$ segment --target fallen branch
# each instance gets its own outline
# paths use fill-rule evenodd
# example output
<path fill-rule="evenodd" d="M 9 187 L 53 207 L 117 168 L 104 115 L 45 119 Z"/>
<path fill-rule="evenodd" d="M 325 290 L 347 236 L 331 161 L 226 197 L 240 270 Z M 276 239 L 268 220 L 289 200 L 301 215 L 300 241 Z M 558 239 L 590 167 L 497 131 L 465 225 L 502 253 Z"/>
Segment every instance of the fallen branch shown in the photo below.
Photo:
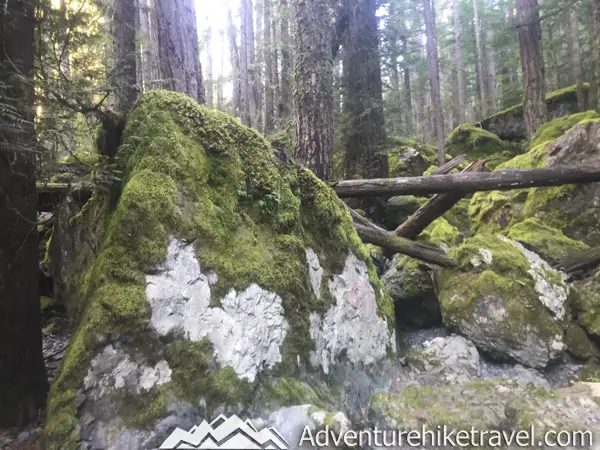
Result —
<path fill-rule="evenodd" d="M 464 162 L 468 156 L 465 154 L 456 157 L 447 162 L 443 165 L 434 171 L 431 175 L 438 175 L 450 173 L 454 169 Z"/>
<path fill-rule="evenodd" d="M 45 211 L 49 212 L 54 210 L 55 206 L 59 204 L 62 199 L 68 194 L 69 194 L 85 202 L 92 196 L 93 190 L 92 186 L 87 184 L 74 185 L 67 183 L 38 183 L 37 188 L 38 197 L 37 208 L 38 211 Z"/>
<path fill-rule="evenodd" d="M 430 199 L 394 231 L 394 234 L 409 239 L 416 239 L 418 235 L 434 221 L 438 218 L 442 216 L 460 201 L 465 195 L 461 193 L 447 193 L 443 194 L 437 194 Z M 461 172 L 463 173 L 470 172 L 482 172 L 485 168 L 486 160 L 480 160 L 471 164 Z"/>
<path fill-rule="evenodd" d="M 435 247 L 412 241 L 372 227 L 366 226 L 360 223 L 354 223 L 360 238 L 365 242 L 389 249 L 397 253 L 400 253 L 423 261 L 445 267 L 456 267 L 455 261 L 443 251 Z"/>
<path fill-rule="evenodd" d="M 563 271 L 569 275 L 586 271 L 594 268 L 600 265 L 600 248 L 593 248 L 570 255 L 560 260 L 555 268 Z"/>
<path fill-rule="evenodd" d="M 467 194 L 480 191 L 505 190 L 539 187 L 547 187 L 571 184 L 579 184 L 600 182 L 600 167 L 593 167 L 579 166 L 575 167 L 560 167 L 537 169 L 505 170 L 481 173 L 466 173 L 399 178 L 356 180 L 345 180 L 334 183 L 333 187 L 340 198 L 406 195 L 424 195 L 442 193 L 456 193 Z"/>

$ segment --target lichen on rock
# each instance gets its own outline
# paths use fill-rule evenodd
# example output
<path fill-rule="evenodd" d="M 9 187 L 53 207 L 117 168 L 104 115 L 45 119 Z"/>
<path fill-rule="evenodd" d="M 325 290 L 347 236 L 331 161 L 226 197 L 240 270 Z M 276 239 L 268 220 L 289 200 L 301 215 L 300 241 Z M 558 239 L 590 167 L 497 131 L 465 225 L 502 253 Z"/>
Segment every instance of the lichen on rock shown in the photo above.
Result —
<path fill-rule="evenodd" d="M 226 114 L 201 106 L 184 95 L 163 91 L 148 91 L 129 114 L 117 160 L 123 172 L 122 187 L 117 205 L 108 204 L 96 220 L 106 225 L 95 262 L 80 276 L 78 327 L 49 397 L 46 437 L 49 450 L 68 450 L 92 443 L 103 448 L 148 448 L 159 445 L 170 425 L 229 406 L 234 411 L 249 406 L 260 390 L 258 374 L 294 377 L 307 369 L 317 377 L 320 371 L 311 368 L 311 353 L 321 345 L 310 337 L 315 330 L 360 330 L 369 332 L 356 340 L 341 333 L 337 348 L 329 352 L 329 366 L 342 364 L 341 355 L 347 351 L 353 362 L 369 365 L 392 353 L 395 342 L 393 302 L 380 283 L 366 247 L 361 242 L 341 199 L 310 172 L 278 157 L 263 137 Z M 102 433 L 103 422 L 94 416 L 94 402 L 85 396 L 84 381 L 94 360 L 110 344 L 134 356 L 145 385 L 152 388 L 138 396 L 136 389 L 121 399 L 118 390 L 105 393 L 100 400 L 114 417 L 109 428 Z M 321 317 L 323 326 L 310 328 L 315 316 Z M 81 400 L 86 400 L 88 416 L 82 417 Z M 343 283 L 353 280 L 360 284 L 358 290 Z M 164 368 L 163 360 L 171 372 L 168 382 Z M 131 410 L 146 410 L 141 416 Z"/>

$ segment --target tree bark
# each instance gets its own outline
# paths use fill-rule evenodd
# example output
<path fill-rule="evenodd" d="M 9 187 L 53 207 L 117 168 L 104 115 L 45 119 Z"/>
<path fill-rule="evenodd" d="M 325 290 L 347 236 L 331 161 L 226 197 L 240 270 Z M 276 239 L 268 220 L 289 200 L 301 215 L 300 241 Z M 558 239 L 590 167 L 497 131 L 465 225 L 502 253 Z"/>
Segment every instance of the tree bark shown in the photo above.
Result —
<path fill-rule="evenodd" d="M 389 249 L 397 253 L 404 254 L 423 261 L 444 267 L 456 267 L 456 262 L 444 252 L 437 248 L 406 239 L 378 229 L 355 222 L 354 225 L 362 241 L 371 244 Z"/>
<path fill-rule="evenodd" d="M 33 2 L 14 0 L 7 0 L 0 9 L 0 95 L 5 113 L 0 128 L 0 327 L 0 428 L 26 425 L 38 419 L 40 412 L 45 406 L 48 385 L 42 352 L 42 345 L 38 283 L 39 260 L 36 203 L 36 143 L 34 123 L 34 95 L 33 88 L 34 66 L 34 36 L 35 18 Z"/>
<path fill-rule="evenodd" d="M 213 70 L 212 47 L 212 29 L 210 25 L 206 31 L 206 38 L 205 40 L 207 60 L 206 73 L 206 94 L 205 92 L 207 106 L 212 107 L 214 106 L 214 85 Z"/>
<path fill-rule="evenodd" d="M 293 0 L 293 19 L 295 24 L 294 41 L 294 103 L 296 124 L 295 157 L 300 164 L 310 169 L 320 178 L 326 180 L 332 178 L 333 120 L 333 65 L 331 53 L 327 5 L 327 0 Z"/>
<path fill-rule="evenodd" d="M 240 5 L 240 21 L 241 25 L 240 30 L 240 61 L 241 89 L 241 120 L 244 125 L 251 126 L 251 122 L 250 99 L 251 95 L 250 90 L 251 88 L 250 73 L 248 65 L 248 36 L 246 15 L 247 16 L 246 10 L 248 7 L 248 0 L 241 0 Z"/>
<path fill-rule="evenodd" d="M 405 119 L 406 123 L 406 131 L 408 136 L 413 135 L 414 131 L 414 126 L 412 96 L 410 69 L 407 38 L 403 36 L 402 39 L 403 65 L 404 66 L 403 73 L 404 90 L 406 109 Z"/>
<path fill-rule="evenodd" d="M 587 96 L 584 88 L 585 76 L 582 62 L 581 49 L 579 39 L 578 25 L 574 3 L 568 6 L 568 22 L 569 36 L 568 40 L 569 44 L 569 51 L 573 75 L 576 85 L 577 102 L 579 112 L 583 112 L 588 109 L 587 100 Z"/>
<path fill-rule="evenodd" d="M 423 0 L 424 10 L 424 15 L 427 38 L 427 54 L 429 66 L 429 78 L 430 82 L 431 98 L 433 106 L 433 117 L 438 149 L 438 166 L 445 164 L 445 138 L 443 113 L 441 101 L 439 62 L 436 34 L 435 21 L 435 13 L 434 0 Z"/>
<path fill-rule="evenodd" d="M 546 91 L 544 62 L 541 47 L 541 28 L 540 24 L 538 0 L 516 0 L 517 16 L 521 63 L 523 73 L 524 119 L 528 136 L 532 139 L 540 125 L 548 121 L 548 112 L 545 97 Z"/>
<path fill-rule="evenodd" d="M 224 107 L 224 78 L 225 44 L 225 34 L 224 29 L 220 29 L 219 32 L 221 46 L 219 80 L 218 78 L 217 101 L 217 108 L 222 111 Z"/>
<path fill-rule="evenodd" d="M 201 103 L 205 103 L 205 95 L 199 58 L 199 45 L 194 0 L 156 0 L 156 11 L 158 27 L 158 51 L 160 63 L 161 75 L 165 89 L 183 93 L 193 98 Z"/>
<path fill-rule="evenodd" d="M 280 76 L 281 94 L 281 99 L 278 108 L 279 118 L 282 120 L 287 120 L 290 118 L 292 109 L 292 84 L 291 75 L 292 65 L 290 49 L 290 29 L 288 17 L 289 13 L 289 9 L 288 0 L 280 0 L 280 24 L 281 46 L 281 72 Z"/>
<path fill-rule="evenodd" d="M 142 74 L 142 89 L 145 91 L 159 87 L 157 82 L 160 78 L 159 70 L 160 66 L 158 52 L 158 29 L 155 2 L 154 0 L 140 0 L 140 37 L 142 49 L 142 66 L 141 70 Z"/>
<path fill-rule="evenodd" d="M 264 129 L 266 134 L 272 131 L 274 127 L 274 97 L 275 81 L 273 75 L 276 73 L 273 66 L 273 53 L 271 37 L 272 29 L 271 6 L 271 0 L 264 0 L 264 31 L 263 42 L 264 52 L 265 74 L 264 118 Z"/>
<path fill-rule="evenodd" d="M 136 19 L 136 9 L 135 0 L 116 0 L 114 4 L 114 14 L 113 18 L 114 34 L 114 75 L 111 81 L 113 86 L 115 98 L 114 105 L 116 111 L 122 113 L 126 112 L 133 104 L 137 97 L 136 77 L 137 79 L 136 58 L 137 51 L 136 46 L 136 31 L 135 27 Z"/>
<path fill-rule="evenodd" d="M 571 184 L 584 184 L 600 181 L 600 167 L 558 167 L 554 168 L 513 170 L 505 170 L 488 173 L 467 173 L 401 178 L 374 179 L 368 180 L 346 180 L 337 182 L 332 185 L 340 198 L 409 195 L 426 195 L 440 193 L 461 193 L 465 194 L 482 191 L 501 190 L 509 190 L 538 187 L 547 187 Z"/>
<path fill-rule="evenodd" d="M 459 4 L 459 0 L 453 0 L 454 36 L 455 34 L 455 59 L 457 71 L 457 89 L 458 101 L 459 123 L 464 122 L 465 100 L 465 87 L 464 70 L 462 56 L 462 42 Z"/>
<path fill-rule="evenodd" d="M 594 11 L 595 33 L 596 40 L 595 51 L 596 64 L 595 71 L 595 76 L 598 84 L 600 84 L 600 0 L 595 0 L 594 5 Z M 598 89 L 597 99 L 596 97 L 597 104 L 593 105 L 596 110 L 600 111 L 600 86 Z"/>
<path fill-rule="evenodd" d="M 243 120 L 245 112 L 244 95 L 244 87 L 245 76 L 242 72 L 240 52 L 238 48 L 236 39 L 237 31 L 233 22 L 232 13 L 229 8 L 227 15 L 228 19 L 228 25 L 227 32 L 228 36 L 230 57 L 232 68 L 232 79 L 233 89 L 232 96 L 233 114 Z M 242 40 L 244 39 L 242 34 Z"/>
<path fill-rule="evenodd" d="M 484 118 L 488 116 L 487 96 L 485 78 L 483 70 L 483 54 L 481 42 L 481 31 L 478 10 L 478 6 L 479 0 L 473 0 L 474 18 L 476 53 L 476 65 L 478 93 L 481 111 L 481 118 Z"/>

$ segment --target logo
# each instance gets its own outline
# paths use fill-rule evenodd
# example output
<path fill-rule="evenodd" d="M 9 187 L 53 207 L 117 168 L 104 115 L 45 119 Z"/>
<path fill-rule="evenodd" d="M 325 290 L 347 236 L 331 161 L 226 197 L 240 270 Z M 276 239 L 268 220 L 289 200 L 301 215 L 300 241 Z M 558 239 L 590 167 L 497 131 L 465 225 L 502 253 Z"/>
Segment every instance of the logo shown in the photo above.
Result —
<path fill-rule="evenodd" d="M 228 417 L 221 415 L 209 424 L 205 419 L 200 425 L 192 427 L 188 432 L 177 427 L 158 449 L 163 450 L 188 449 L 207 449 L 248 450 L 260 449 L 269 450 L 288 450 L 288 444 L 275 428 L 264 428 L 258 432 L 250 420 L 243 421 L 235 415 Z"/>

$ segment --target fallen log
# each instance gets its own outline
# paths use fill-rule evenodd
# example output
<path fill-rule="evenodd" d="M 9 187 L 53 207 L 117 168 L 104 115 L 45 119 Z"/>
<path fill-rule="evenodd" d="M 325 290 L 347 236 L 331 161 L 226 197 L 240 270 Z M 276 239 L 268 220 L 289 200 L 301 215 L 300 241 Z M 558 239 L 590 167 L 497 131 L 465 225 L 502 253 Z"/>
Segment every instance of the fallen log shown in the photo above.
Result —
<path fill-rule="evenodd" d="M 389 249 L 397 253 L 400 253 L 430 263 L 443 267 L 456 267 L 456 262 L 442 250 L 434 247 L 393 235 L 391 233 L 355 222 L 355 226 L 360 238 L 365 242 Z"/>
<path fill-rule="evenodd" d="M 569 255 L 559 261 L 554 267 L 555 268 L 561 270 L 571 276 L 588 271 L 595 268 L 600 265 L 600 248 L 596 247 Z"/>
<path fill-rule="evenodd" d="M 409 239 L 416 239 L 418 235 L 434 221 L 438 218 L 442 216 L 460 201 L 465 195 L 461 193 L 446 193 L 444 194 L 436 194 L 430 199 L 403 223 L 396 228 L 393 234 Z M 471 172 L 484 172 L 486 160 L 480 160 L 470 164 L 462 173 Z"/>
<path fill-rule="evenodd" d="M 600 167 L 572 166 L 535 169 L 516 169 L 479 173 L 465 173 L 398 178 L 355 180 L 345 180 L 333 183 L 332 186 L 339 197 L 348 198 L 405 195 L 424 195 L 442 193 L 456 193 L 467 194 L 480 191 L 503 190 L 508 190 L 539 187 L 549 187 L 570 184 L 579 184 L 600 182 Z"/>
<path fill-rule="evenodd" d="M 446 174 L 450 172 L 461 164 L 466 160 L 467 156 L 468 155 L 464 154 L 456 157 L 450 160 L 429 175 L 437 175 Z"/>

